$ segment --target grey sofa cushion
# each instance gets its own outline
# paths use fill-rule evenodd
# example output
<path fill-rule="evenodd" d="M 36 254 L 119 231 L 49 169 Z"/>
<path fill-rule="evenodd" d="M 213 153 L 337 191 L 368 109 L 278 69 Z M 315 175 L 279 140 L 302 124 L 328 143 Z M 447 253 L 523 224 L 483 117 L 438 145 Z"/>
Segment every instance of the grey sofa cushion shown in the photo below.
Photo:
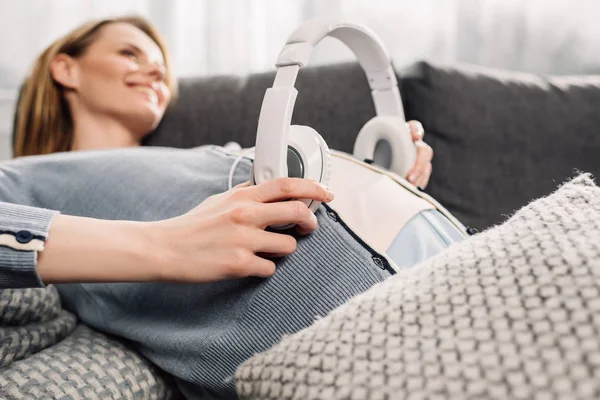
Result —
<path fill-rule="evenodd" d="M 282 339 L 280 343 L 246 361 L 236 372 L 236 388 L 241 399 L 514 399 L 598 399 L 600 395 L 600 300 L 600 189 L 586 176 L 581 176 L 550 195 L 533 202 L 520 210 L 506 222 L 455 245 L 412 269 L 398 274 L 355 297 L 306 329 Z"/>
<path fill-rule="evenodd" d="M 575 169 L 600 175 L 600 76 L 574 77 L 547 77 L 468 66 L 442 67 L 420 62 L 402 72 L 402 88 L 407 116 L 421 121 L 427 131 L 426 140 L 435 149 L 434 170 L 428 192 L 446 206 L 465 224 L 482 229 L 502 221 L 509 214 L 529 201 L 550 191 L 559 182 L 574 175 Z"/>

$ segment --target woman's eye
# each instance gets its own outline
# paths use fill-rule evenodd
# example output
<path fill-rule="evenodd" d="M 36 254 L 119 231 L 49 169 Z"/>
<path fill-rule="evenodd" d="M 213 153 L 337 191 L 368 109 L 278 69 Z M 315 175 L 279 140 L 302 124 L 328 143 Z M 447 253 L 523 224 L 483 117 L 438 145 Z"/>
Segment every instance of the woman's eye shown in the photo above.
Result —
<path fill-rule="evenodd" d="M 138 59 L 137 55 L 132 50 L 124 49 L 125 50 L 121 50 L 120 54 L 121 54 L 132 59 L 133 61 L 137 61 Z"/>

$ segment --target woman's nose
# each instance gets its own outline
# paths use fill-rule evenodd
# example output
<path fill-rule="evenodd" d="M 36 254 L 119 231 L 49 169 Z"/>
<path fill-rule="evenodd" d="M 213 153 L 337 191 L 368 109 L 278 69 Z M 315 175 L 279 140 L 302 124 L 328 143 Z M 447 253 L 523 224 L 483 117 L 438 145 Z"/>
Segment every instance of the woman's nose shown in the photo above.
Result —
<path fill-rule="evenodd" d="M 151 63 L 147 63 L 146 67 L 148 75 L 152 76 L 155 80 L 160 81 L 164 80 L 166 72 L 166 67 L 162 64 L 155 62 Z"/>

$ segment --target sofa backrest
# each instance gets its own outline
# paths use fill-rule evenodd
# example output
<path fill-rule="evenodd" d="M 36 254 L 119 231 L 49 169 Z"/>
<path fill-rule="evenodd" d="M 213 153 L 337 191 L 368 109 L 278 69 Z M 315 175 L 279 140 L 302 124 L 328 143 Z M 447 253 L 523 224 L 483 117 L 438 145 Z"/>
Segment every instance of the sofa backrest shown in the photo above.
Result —
<path fill-rule="evenodd" d="M 534 199 L 548 194 L 567 179 L 576 175 L 578 170 L 600 176 L 600 76 L 555 76 L 549 77 L 471 66 L 439 67 L 422 62 L 402 71 L 402 85 L 407 116 L 422 121 L 426 130 L 426 140 L 435 149 L 434 170 L 428 191 L 445 205 L 466 224 L 482 229 L 503 221 L 516 210 Z"/>
<path fill-rule="evenodd" d="M 177 101 L 166 114 L 158 128 L 144 143 L 150 145 L 181 147 L 190 147 L 206 144 L 224 144 L 229 141 L 236 141 L 244 147 L 251 147 L 255 144 L 258 119 L 265 91 L 273 84 L 274 72 L 267 72 L 244 77 L 224 76 L 180 79 L 180 95 Z M 298 93 L 292 123 L 311 126 L 321 134 L 332 148 L 344 151 L 351 151 L 356 136 L 364 124 L 375 115 L 367 80 L 362 70 L 356 63 L 341 64 L 301 69 L 296 86 Z"/>

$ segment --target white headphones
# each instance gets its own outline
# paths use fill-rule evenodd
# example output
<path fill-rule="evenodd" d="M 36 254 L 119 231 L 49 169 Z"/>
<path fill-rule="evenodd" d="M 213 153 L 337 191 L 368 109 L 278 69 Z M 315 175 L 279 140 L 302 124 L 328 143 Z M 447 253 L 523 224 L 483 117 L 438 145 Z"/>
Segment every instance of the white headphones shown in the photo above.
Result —
<path fill-rule="evenodd" d="M 311 127 L 290 124 L 298 91 L 294 86 L 300 68 L 306 66 L 314 47 L 325 37 L 332 36 L 342 41 L 352 50 L 367 76 L 377 115 L 365 124 L 358 134 L 352 154 L 360 160 L 369 160 L 404 177 L 416 160 L 416 149 L 406 122 L 396 78 L 387 52 L 378 38 L 366 28 L 336 19 L 318 19 L 305 22 L 290 35 L 276 62 L 277 70 L 273 86 L 266 90 L 258 123 L 255 156 L 251 172 L 251 184 L 258 184 L 277 178 L 290 176 L 311 179 L 328 184 L 331 165 L 331 153 L 324 139 Z M 321 203 L 308 199 L 302 199 L 314 213 Z"/>

